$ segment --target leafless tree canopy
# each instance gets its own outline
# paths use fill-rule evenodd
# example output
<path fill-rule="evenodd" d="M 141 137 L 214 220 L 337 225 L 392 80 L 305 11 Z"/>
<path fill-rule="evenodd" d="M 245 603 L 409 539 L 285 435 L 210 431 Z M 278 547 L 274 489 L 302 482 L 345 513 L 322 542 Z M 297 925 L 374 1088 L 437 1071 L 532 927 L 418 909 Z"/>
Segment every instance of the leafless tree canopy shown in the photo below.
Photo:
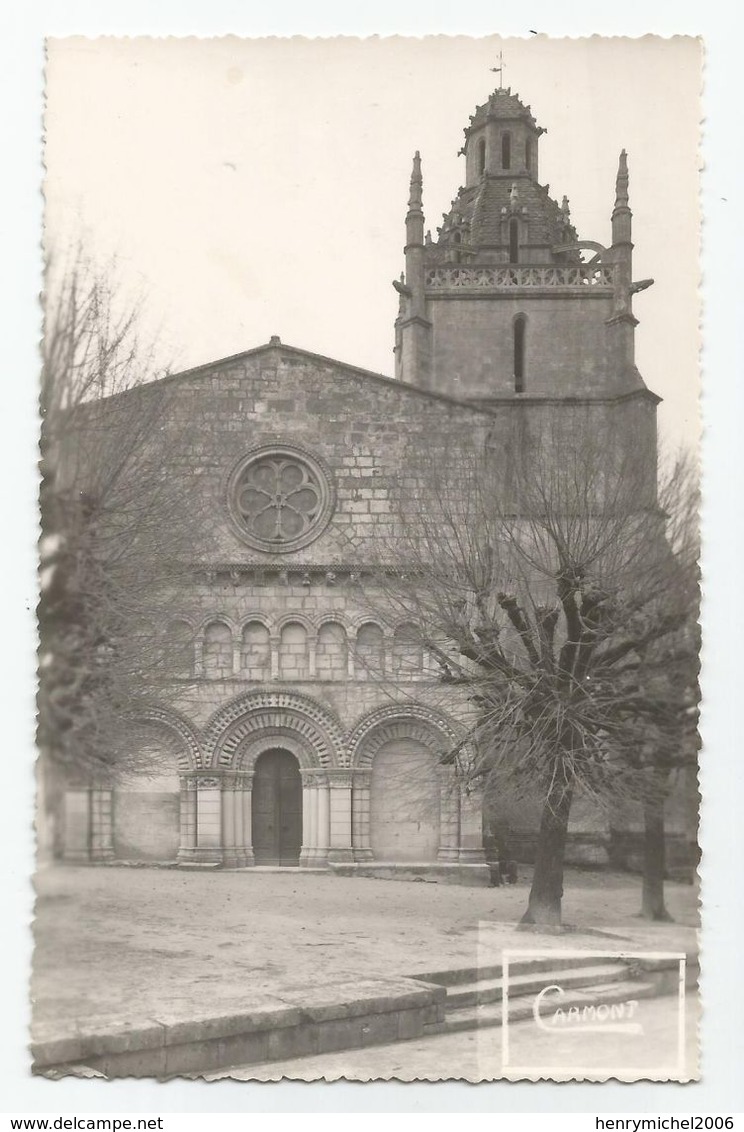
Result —
<path fill-rule="evenodd" d="M 542 799 L 580 792 L 601 803 L 648 796 L 651 768 L 671 768 L 689 760 L 697 699 L 697 504 L 695 470 L 688 458 L 679 458 L 657 478 L 656 457 L 635 449 L 612 425 L 592 431 L 559 420 L 546 424 L 537 442 L 527 443 L 516 426 L 509 441 L 433 446 L 418 459 L 417 478 L 406 477 L 397 492 L 397 535 L 377 564 L 378 586 L 395 618 L 414 623 L 445 687 L 467 700 L 474 757 L 467 771 L 489 789 Z"/>
<path fill-rule="evenodd" d="M 154 696 L 162 699 L 173 650 L 184 648 L 183 629 L 166 631 L 177 612 L 174 589 L 184 568 L 193 531 L 172 522 L 180 487 L 168 473 L 169 455 L 182 450 L 188 438 L 171 423 L 171 389 L 153 365 L 153 352 L 138 340 L 137 310 L 122 303 L 111 270 L 97 272 L 80 252 L 73 260 L 50 261 L 46 281 L 41 403 L 41 571 L 39 736 L 42 749 L 56 764 L 81 773 L 106 773 L 119 766 L 131 765 L 138 747 L 134 734 L 138 706 Z"/>

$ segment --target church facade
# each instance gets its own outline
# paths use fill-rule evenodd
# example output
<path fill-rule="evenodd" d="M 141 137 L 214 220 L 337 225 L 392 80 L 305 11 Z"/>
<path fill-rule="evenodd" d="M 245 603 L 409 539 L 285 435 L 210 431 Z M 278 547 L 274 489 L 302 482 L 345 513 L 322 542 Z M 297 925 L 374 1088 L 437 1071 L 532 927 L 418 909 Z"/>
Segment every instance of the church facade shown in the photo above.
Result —
<path fill-rule="evenodd" d="M 472 116 L 464 134 L 465 180 L 435 240 L 425 233 L 420 158 L 414 159 L 406 224 L 405 271 L 395 285 L 401 304 L 395 326 L 395 378 L 385 377 L 272 340 L 266 345 L 173 377 L 173 420 L 200 421 L 189 448 L 169 472 L 183 479 L 184 499 L 197 499 L 213 518 L 194 550 L 191 579 L 183 585 L 174 630 L 185 642 L 171 671 L 168 701 L 150 708 L 152 773 L 106 786 L 77 783 L 64 797 L 64 854 L 68 860 L 121 860 L 213 865 L 329 868 L 347 872 L 411 870 L 468 883 L 488 883 L 480 798 L 462 787 L 452 765 L 441 760 L 463 731 L 456 698 L 444 705 L 440 681 L 416 641 L 415 627 L 371 614 L 359 584 L 378 544 L 392 534 L 392 493 L 400 477 L 416 477 L 417 458 L 436 437 L 492 437 L 518 424 L 536 438 L 559 415 L 590 431 L 611 419 L 628 443 L 655 450 L 657 397 L 647 389 L 635 366 L 631 222 L 626 155 L 620 155 L 609 246 L 578 239 L 565 197 L 559 205 L 539 182 L 540 129 L 528 108 L 509 89 L 498 89 Z M 600 820 L 577 816 L 568 857 L 599 864 L 608 860 L 606 829 Z M 415 484 L 425 508 L 427 483 Z"/>

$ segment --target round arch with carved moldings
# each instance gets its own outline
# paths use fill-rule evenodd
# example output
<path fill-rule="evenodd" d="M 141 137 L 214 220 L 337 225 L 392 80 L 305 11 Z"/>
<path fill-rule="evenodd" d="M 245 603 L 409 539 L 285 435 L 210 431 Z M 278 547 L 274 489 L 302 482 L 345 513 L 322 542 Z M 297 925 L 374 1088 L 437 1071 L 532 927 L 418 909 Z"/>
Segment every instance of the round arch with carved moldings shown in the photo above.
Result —
<path fill-rule="evenodd" d="M 138 709 L 132 717 L 133 722 L 171 731 L 179 741 L 174 753 L 179 773 L 188 773 L 198 769 L 204 765 L 202 747 L 197 733 L 188 720 L 173 710 L 160 707 L 156 704 Z"/>
<path fill-rule="evenodd" d="M 262 728 L 251 733 L 239 742 L 234 757 L 234 769 L 238 772 L 249 775 L 253 775 L 257 758 L 267 750 L 282 749 L 290 752 L 296 759 L 302 771 L 311 770 L 315 771 L 318 766 L 316 754 L 310 742 L 290 726 Z"/>
<path fill-rule="evenodd" d="M 340 722 L 333 712 L 310 697 L 297 693 L 269 691 L 256 691 L 238 696 L 216 712 L 205 729 L 205 764 L 227 769 L 235 766 L 237 759 L 246 770 L 246 754 L 265 749 L 266 741 L 275 738 L 269 745 L 282 746 L 281 737 L 294 738 L 298 750 L 302 751 L 301 767 L 308 769 L 312 767 L 337 767 L 343 765 L 344 735 Z"/>
<path fill-rule="evenodd" d="M 458 747 L 464 737 L 462 728 L 445 714 L 418 703 L 405 703 L 378 708 L 361 719 L 350 736 L 349 749 L 355 784 L 352 794 L 352 821 L 354 856 L 359 861 L 386 859 L 385 830 L 396 829 L 394 840 L 400 841 L 401 831 L 415 826 L 417 836 L 425 826 L 430 830 L 424 840 L 422 861 L 436 860 L 442 862 L 458 860 L 460 850 L 460 804 L 456 765 L 435 765 L 442 756 Z M 414 775 L 392 793 L 401 812 L 389 817 L 386 804 L 391 801 L 390 791 L 385 795 L 386 771 L 376 782 L 382 789 L 375 802 L 375 759 L 390 753 L 390 745 L 402 743 L 406 755 L 407 772 Z M 424 769 L 415 748 L 418 744 L 430 756 Z M 405 744 L 414 741 L 414 751 L 406 750 Z M 401 860 L 405 858 L 396 855 L 388 859 Z M 412 754 L 414 767 L 407 761 Z M 424 773 L 420 781 L 414 776 Z"/>
<path fill-rule="evenodd" d="M 462 739 L 462 728 L 448 716 L 420 704 L 408 703 L 404 705 L 391 705 L 377 709 L 361 719 L 352 732 L 349 742 L 350 766 L 364 770 L 370 768 L 375 755 L 384 744 L 397 739 L 415 739 L 442 752 L 455 747 Z"/>

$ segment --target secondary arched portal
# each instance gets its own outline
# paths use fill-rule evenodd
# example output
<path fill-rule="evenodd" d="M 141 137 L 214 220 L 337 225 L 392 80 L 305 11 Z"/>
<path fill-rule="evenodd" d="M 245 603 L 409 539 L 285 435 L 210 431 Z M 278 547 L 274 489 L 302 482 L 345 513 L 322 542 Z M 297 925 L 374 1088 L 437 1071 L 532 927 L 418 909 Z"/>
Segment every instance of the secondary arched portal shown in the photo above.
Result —
<path fill-rule="evenodd" d="M 294 755 L 282 748 L 264 751 L 257 759 L 255 765 L 252 795 L 252 814 L 253 848 L 256 865 L 298 866 L 302 837 L 302 785 L 298 762 Z"/>
<path fill-rule="evenodd" d="M 370 808 L 370 835 L 372 852 L 377 860 L 393 862 L 423 862 L 436 860 L 440 839 L 440 792 L 436 758 L 423 743 L 412 739 L 399 739 L 385 744 L 377 751 L 372 764 Z"/>

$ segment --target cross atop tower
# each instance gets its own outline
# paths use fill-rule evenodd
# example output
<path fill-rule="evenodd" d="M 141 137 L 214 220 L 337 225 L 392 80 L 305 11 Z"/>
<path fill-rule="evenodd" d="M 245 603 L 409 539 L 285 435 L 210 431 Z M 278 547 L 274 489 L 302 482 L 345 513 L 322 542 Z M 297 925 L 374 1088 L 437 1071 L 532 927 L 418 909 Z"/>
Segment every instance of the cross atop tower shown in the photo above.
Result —
<path fill-rule="evenodd" d="M 503 62 L 503 53 L 500 49 L 499 56 L 499 66 L 490 68 L 491 71 L 499 74 L 499 89 L 503 89 L 503 71 L 506 65 Z"/>

